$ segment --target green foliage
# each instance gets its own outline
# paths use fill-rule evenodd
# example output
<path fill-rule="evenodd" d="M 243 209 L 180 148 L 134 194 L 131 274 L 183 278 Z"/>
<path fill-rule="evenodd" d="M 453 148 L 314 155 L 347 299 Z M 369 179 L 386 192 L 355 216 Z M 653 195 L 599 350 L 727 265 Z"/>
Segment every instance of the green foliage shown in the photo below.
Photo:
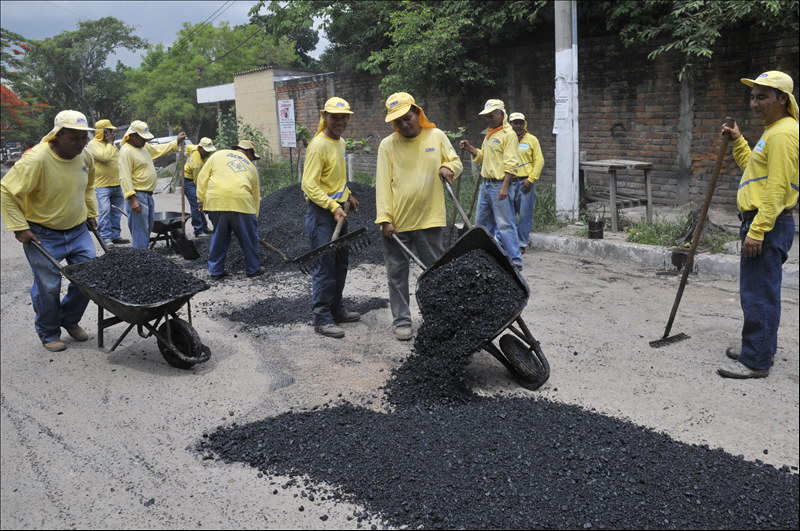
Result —
<path fill-rule="evenodd" d="M 458 143 L 463 137 L 466 131 L 466 128 L 462 126 L 459 126 L 458 130 L 455 132 L 444 130 L 442 131 L 457 150 L 458 148 Z"/>
<path fill-rule="evenodd" d="M 371 147 L 369 143 L 373 137 L 371 135 L 369 136 L 358 140 L 353 137 L 345 138 L 345 145 L 347 153 L 367 153 L 371 152 Z"/>
<path fill-rule="evenodd" d="M 214 122 L 214 111 L 196 103 L 196 88 L 206 86 L 230 83 L 234 73 L 269 65 L 279 67 L 292 64 L 296 58 L 293 44 L 285 38 L 277 38 L 265 33 L 262 27 L 250 25 L 231 28 L 227 22 L 222 22 L 218 26 L 184 23 L 172 48 L 165 48 L 160 44 L 149 47 L 140 68 L 127 72 L 130 98 L 138 118 L 147 121 L 151 128 L 163 128 L 180 124 L 190 132 L 190 137 L 197 137 L 201 125 Z"/>
<path fill-rule="evenodd" d="M 308 54 L 315 49 L 319 39 L 317 32 L 313 29 L 313 19 L 309 10 L 296 8 L 290 3 L 272 0 L 269 4 L 265 13 L 260 14 L 265 2 L 259 2 L 249 11 L 251 24 L 262 26 L 273 38 L 278 39 L 284 38 L 293 43 L 296 59 L 292 66 L 310 68 L 316 65 L 316 60 Z"/>
<path fill-rule="evenodd" d="M 241 140 L 250 140 L 255 144 L 263 162 L 264 161 L 271 158 L 270 146 L 268 141 L 262 132 L 249 124 L 244 122 L 242 118 L 237 116 L 235 108 L 231 108 L 228 112 L 217 111 L 217 135 L 214 140 L 214 144 L 220 149 L 230 149 Z M 257 165 L 261 163 L 260 160 Z"/>
<path fill-rule="evenodd" d="M 643 221 L 633 224 L 628 230 L 629 234 L 627 238 L 629 242 L 671 247 L 680 243 L 693 225 L 693 219 L 691 213 L 674 220 L 669 220 L 656 215 L 652 222 Z M 722 252 L 725 244 L 738 239 L 738 235 L 710 227 L 707 223 L 697 248 L 716 253 Z"/>
<path fill-rule="evenodd" d="M 261 193 L 263 197 L 279 189 L 297 183 L 296 175 L 293 175 L 292 169 L 288 160 L 270 157 L 268 160 L 259 160 L 256 165 L 259 173 Z"/>
<path fill-rule="evenodd" d="M 299 147 L 306 148 L 312 137 L 312 134 L 310 130 L 302 125 L 296 124 L 296 141 Z"/>
<path fill-rule="evenodd" d="M 653 59 L 663 54 L 672 52 L 681 55 L 681 67 L 678 74 L 679 79 L 690 76 L 702 61 L 710 59 L 713 53 L 712 48 L 724 31 L 729 31 L 749 25 L 763 28 L 770 31 L 781 28 L 797 30 L 800 10 L 800 2 L 793 0 L 614 0 L 595 4 L 595 9 L 600 9 L 606 13 L 607 29 L 618 32 L 626 46 L 646 46 L 651 48 L 648 58 Z"/>
<path fill-rule="evenodd" d="M 536 183 L 536 201 L 534 210 L 533 225 L 533 230 L 537 232 L 552 232 L 566 225 L 568 223 L 558 216 L 556 205 L 556 191 L 553 185 L 541 183 Z"/>

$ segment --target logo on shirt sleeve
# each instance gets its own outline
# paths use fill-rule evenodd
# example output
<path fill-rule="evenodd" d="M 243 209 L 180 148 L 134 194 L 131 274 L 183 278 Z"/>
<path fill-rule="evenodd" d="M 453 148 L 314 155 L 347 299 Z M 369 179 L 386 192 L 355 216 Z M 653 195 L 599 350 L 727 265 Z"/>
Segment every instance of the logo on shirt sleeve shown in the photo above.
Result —
<path fill-rule="evenodd" d="M 762 153 L 765 147 L 766 147 L 766 143 L 764 139 L 760 139 L 754 148 L 754 152 L 758 153 Z"/>
<path fill-rule="evenodd" d="M 435 147 L 428 147 L 430 148 L 426 148 L 424 152 L 426 153 L 430 152 L 434 152 L 436 151 Z"/>

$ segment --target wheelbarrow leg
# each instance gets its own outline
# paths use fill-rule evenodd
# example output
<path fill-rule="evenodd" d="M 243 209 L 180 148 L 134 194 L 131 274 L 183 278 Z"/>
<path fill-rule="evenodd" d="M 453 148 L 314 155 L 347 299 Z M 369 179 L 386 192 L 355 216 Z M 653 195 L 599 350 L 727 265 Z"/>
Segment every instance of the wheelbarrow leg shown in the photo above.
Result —
<path fill-rule="evenodd" d="M 136 324 L 130 324 L 125 331 L 117 340 L 113 345 L 110 351 L 114 351 L 119 345 L 135 325 Z"/>

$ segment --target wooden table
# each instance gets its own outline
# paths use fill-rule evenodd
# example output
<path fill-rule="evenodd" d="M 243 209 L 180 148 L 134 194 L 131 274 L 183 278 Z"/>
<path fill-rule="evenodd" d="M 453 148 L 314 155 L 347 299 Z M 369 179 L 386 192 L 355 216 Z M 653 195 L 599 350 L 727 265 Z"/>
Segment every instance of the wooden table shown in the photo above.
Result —
<path fill-rule="evenodd" d="M 603 201 L 609 203 L 611 215 L 612 231 L 618 231 L 618 204 L 623 208 L 646 204 L 646 217 L 648 222 L 652 221 L 652 197 L 651 184 L 649 172 L 652 168 L 652 164 L 646 162 L 616 159 L 580 162 L 579 169 L 585 172 L 607 173 L 609 177 L 609 194 L 601 194 L 587 195 L 586 198 L 591 201 Z M 646 197 L 636 197 L 617 193 L 617 181 L 616 174 L 617 170 L 640 170 L 644 173 L 646 193 Z"/>

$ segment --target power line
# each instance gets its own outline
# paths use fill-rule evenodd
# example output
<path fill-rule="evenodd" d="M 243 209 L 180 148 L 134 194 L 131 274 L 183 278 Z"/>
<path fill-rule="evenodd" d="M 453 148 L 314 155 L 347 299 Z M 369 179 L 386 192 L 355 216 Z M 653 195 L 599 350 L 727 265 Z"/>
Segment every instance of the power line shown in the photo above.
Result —
<path fill-rule="evenodd" d="M 179 40 L 190 41 L 191 37 L 198 33 L 202 29 L 204 25 L 209 24 L 215 19 L 221 15 L 230 7 L 234 4 L 236 0 L 226 1 L 214 12 L 202 22 L 195 27 L 193 31 L 186 36 Z M 178 45 L 177 41 L 175 44 Z"/>
<path fill-rule="evenodd" d="M 208 64 L 212 64 L 223 59 L 235 51 L 244 44 L 255 36 L 262 29 L 258 26 L 255 31 L 230 50 L 223 55 L 209 62 Z"/>
<path fill-rule="evenodd" d="M 82 16 L 63 7 L 55 3 L 55 2 L 48 1 L 46 2 L 56 7 L 76 16 L 81 20 L 83 20 Z"/>

